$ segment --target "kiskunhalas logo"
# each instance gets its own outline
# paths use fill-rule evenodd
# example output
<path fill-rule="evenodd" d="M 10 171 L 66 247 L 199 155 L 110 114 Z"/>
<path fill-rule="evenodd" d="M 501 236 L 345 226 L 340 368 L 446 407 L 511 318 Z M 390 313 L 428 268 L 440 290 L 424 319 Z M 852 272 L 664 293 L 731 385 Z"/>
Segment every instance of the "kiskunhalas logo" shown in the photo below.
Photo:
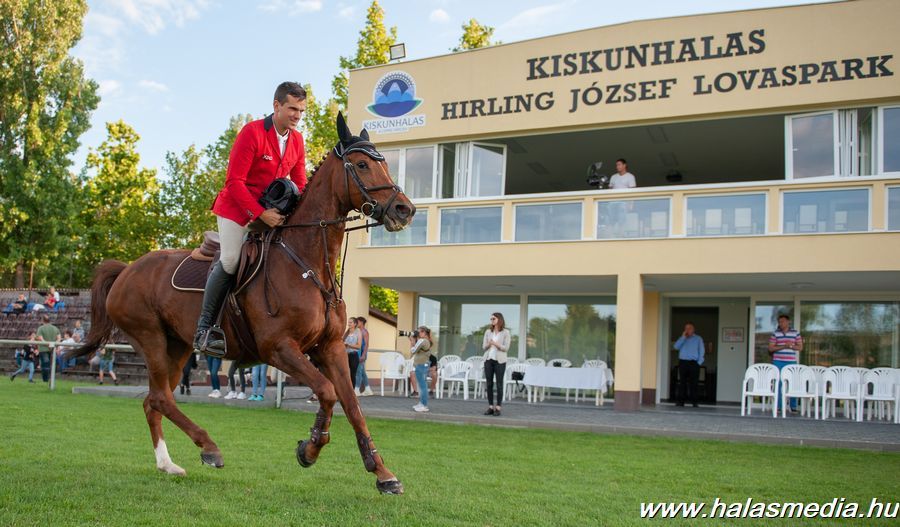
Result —
<path fill-rule="evenodd" d="M 372 103 L 367 106 L 367 110 L 372 114 L 381 118 L 364 121 L 363 126 L 370 131 L 383 134 L 406 132 L 411 128 L 424 126 L 426 121 L 424 114 L 410 115 L 411 112 L 420 106 L 423 100 L 416 97 L 416 89 L 415 82 L 410 75 L 402 71 L 391 71 L 382 76 L 377 82 L 373 91 Z"/>

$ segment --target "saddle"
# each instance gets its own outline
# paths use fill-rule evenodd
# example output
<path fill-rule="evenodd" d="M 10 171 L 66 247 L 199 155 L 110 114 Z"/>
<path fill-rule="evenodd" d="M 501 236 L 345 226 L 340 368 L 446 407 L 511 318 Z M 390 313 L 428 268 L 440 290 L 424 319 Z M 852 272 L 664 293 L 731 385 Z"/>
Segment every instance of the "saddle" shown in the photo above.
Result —
<path fill-rule="evenodd" d="M 221 311 L 216 317 L 215 325 L 221 327 L 223 318 L 230 324 L 236 334 L 239 348 L 258 354 L 254 339 L 240 306 L 237 296 L 257 274 L 262 264 L 261 251 L 261 236 L 251 235 L 243 243 L 237 272 L 235 276 L 235 284 L 227 296 Z M 171 280 L 172 287 L 181 291 L 203 293 L 208 275 L 213 265 L 218 261 L 220 254 L 219 234 L 214 231 L 205 231 L 202 243 L 183 259 L 173 273 Z M 226 348 L 231 348 L 233 344 L 226 339 Z"/>

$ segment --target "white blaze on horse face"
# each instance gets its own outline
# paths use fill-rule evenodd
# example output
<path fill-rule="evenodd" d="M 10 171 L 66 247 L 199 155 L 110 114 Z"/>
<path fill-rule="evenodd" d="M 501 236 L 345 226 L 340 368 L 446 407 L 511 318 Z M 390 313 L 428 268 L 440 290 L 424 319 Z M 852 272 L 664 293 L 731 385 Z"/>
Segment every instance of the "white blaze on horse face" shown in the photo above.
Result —
<path fill-rule="evenodd" d="M 169 455 L 165 441 L 161 438 L 155 447 L 156 463 L 158 469 L 167 473 L 182 476 L 186 474 L 185 470 L 173 463 Z"/>

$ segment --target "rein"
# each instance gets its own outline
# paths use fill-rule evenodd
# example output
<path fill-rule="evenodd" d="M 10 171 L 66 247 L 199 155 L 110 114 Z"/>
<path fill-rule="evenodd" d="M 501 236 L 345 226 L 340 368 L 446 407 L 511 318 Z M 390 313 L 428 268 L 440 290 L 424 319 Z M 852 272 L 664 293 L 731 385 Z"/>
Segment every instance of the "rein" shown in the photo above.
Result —
<path fill-rule="evenodd" d="M 281 249 L 301 270 L 301 278 L 312 280 L 322 294 L 326 304 L 326 318 L 330 307 L 336 309 L 343 300 L 343 281 L 346 268 L 346 256 L 349 243 L 349 233 L 354 230 L 367 229 L 383 225 L 382 218 L 402 190 L 395 184 L 367 187 L 359 176 L 353 163 L 349 162 L 346 156 L 350 151 L 360 151 L 375 159 L 367 148 L 353 148 L 352 144 L 341 156 L 345 174 L 345 184 L 348 203 L 352 204 L 350 189 L 350 179 L 352 179 L 364 201 L 357 210 L 362 214 L 329 219 L 322 219 L 318 221 L 276 226 L 261 236 L 263 247 L 261 256 L 264 260 L 264 295 L 267 314 L 271 317 L 277 316 L 279 310 L 277 304 L 273 311 L 268 295 L 269 287 L 268 259 L 266 257 L 272 244 Z M 314 270 L 287 245 L 279 232 L 291 228 L 314 228 L 319 227 L 322 233 L 324 265 L 328 274 L 327 285 L 318 277 Z M 345 228 L 346 237 L 339 278 L 335 277 L 329 262 L 327 231 L 329 227 L 357 220 L 364 217 L 376 220 L 356 227 Z M 393 189 L 393 193 L 384 205 L 379 204 L 377 200 L 371 196 L 370 192 Z"/>

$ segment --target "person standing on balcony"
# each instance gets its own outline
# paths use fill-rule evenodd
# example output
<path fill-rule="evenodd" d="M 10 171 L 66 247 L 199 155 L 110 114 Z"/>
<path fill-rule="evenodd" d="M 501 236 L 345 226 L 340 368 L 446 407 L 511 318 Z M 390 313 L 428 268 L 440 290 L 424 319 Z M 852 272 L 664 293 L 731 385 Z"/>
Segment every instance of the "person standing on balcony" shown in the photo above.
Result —
<path fill-rule="evenodd" d="M 615 190 L 619 189 L 634 188 L 636 187 L 636 181 L 635 176 L 628 171 L 627 161 L 623 158 L 616 159 L 616 172 L 610 179 L 609 188 Z"/>
<path fill-rule="evenodd" d="M 698 407 L 699 377 L 700 366 L 704 363 L 705 349 L 703 339 L 695 333 L 695 328 L 692 322 L 685 323 L 683 335 L 676 341 L 674 347 L 679 353 L 679 374 L 680 380 L 676 405 L 684 406 L 686 397 L 690 398 L 693 407 Z"/>
<path fill-rule="evenodd" d="M 483 348 L 485 352 L 484 370 L 489 407 L 483 414 L 497 416 L 501 415 L 507 355 L 511 340 L 510 332 L 505 327 L 505 319 L 501 313 L 495 311 L 490 318 L 490 328 L 486 330 L 483 340 Z M 494 381 L 496 377 L 496 406 L 494 402 Z"/>
<path fill-rule="evenodd" d="M 780 370 L 785 366 L 799 363 L 799 354 L 803 349 L 803 340 L 800 332 L 790 326 L 791 320 L 789 315 L 783 313 L 778 316 L 778 327 L 770 337 L 768 345 L 768 350 L 772 359 L 772 363 Z M 781 390 L 781 384 L 779 381 L 778 386 L 778 409 L 780 410 L 782 405 Z M 789 403 L 791 412 L 796 412 L 796 399 L 791 398 Z"/>

